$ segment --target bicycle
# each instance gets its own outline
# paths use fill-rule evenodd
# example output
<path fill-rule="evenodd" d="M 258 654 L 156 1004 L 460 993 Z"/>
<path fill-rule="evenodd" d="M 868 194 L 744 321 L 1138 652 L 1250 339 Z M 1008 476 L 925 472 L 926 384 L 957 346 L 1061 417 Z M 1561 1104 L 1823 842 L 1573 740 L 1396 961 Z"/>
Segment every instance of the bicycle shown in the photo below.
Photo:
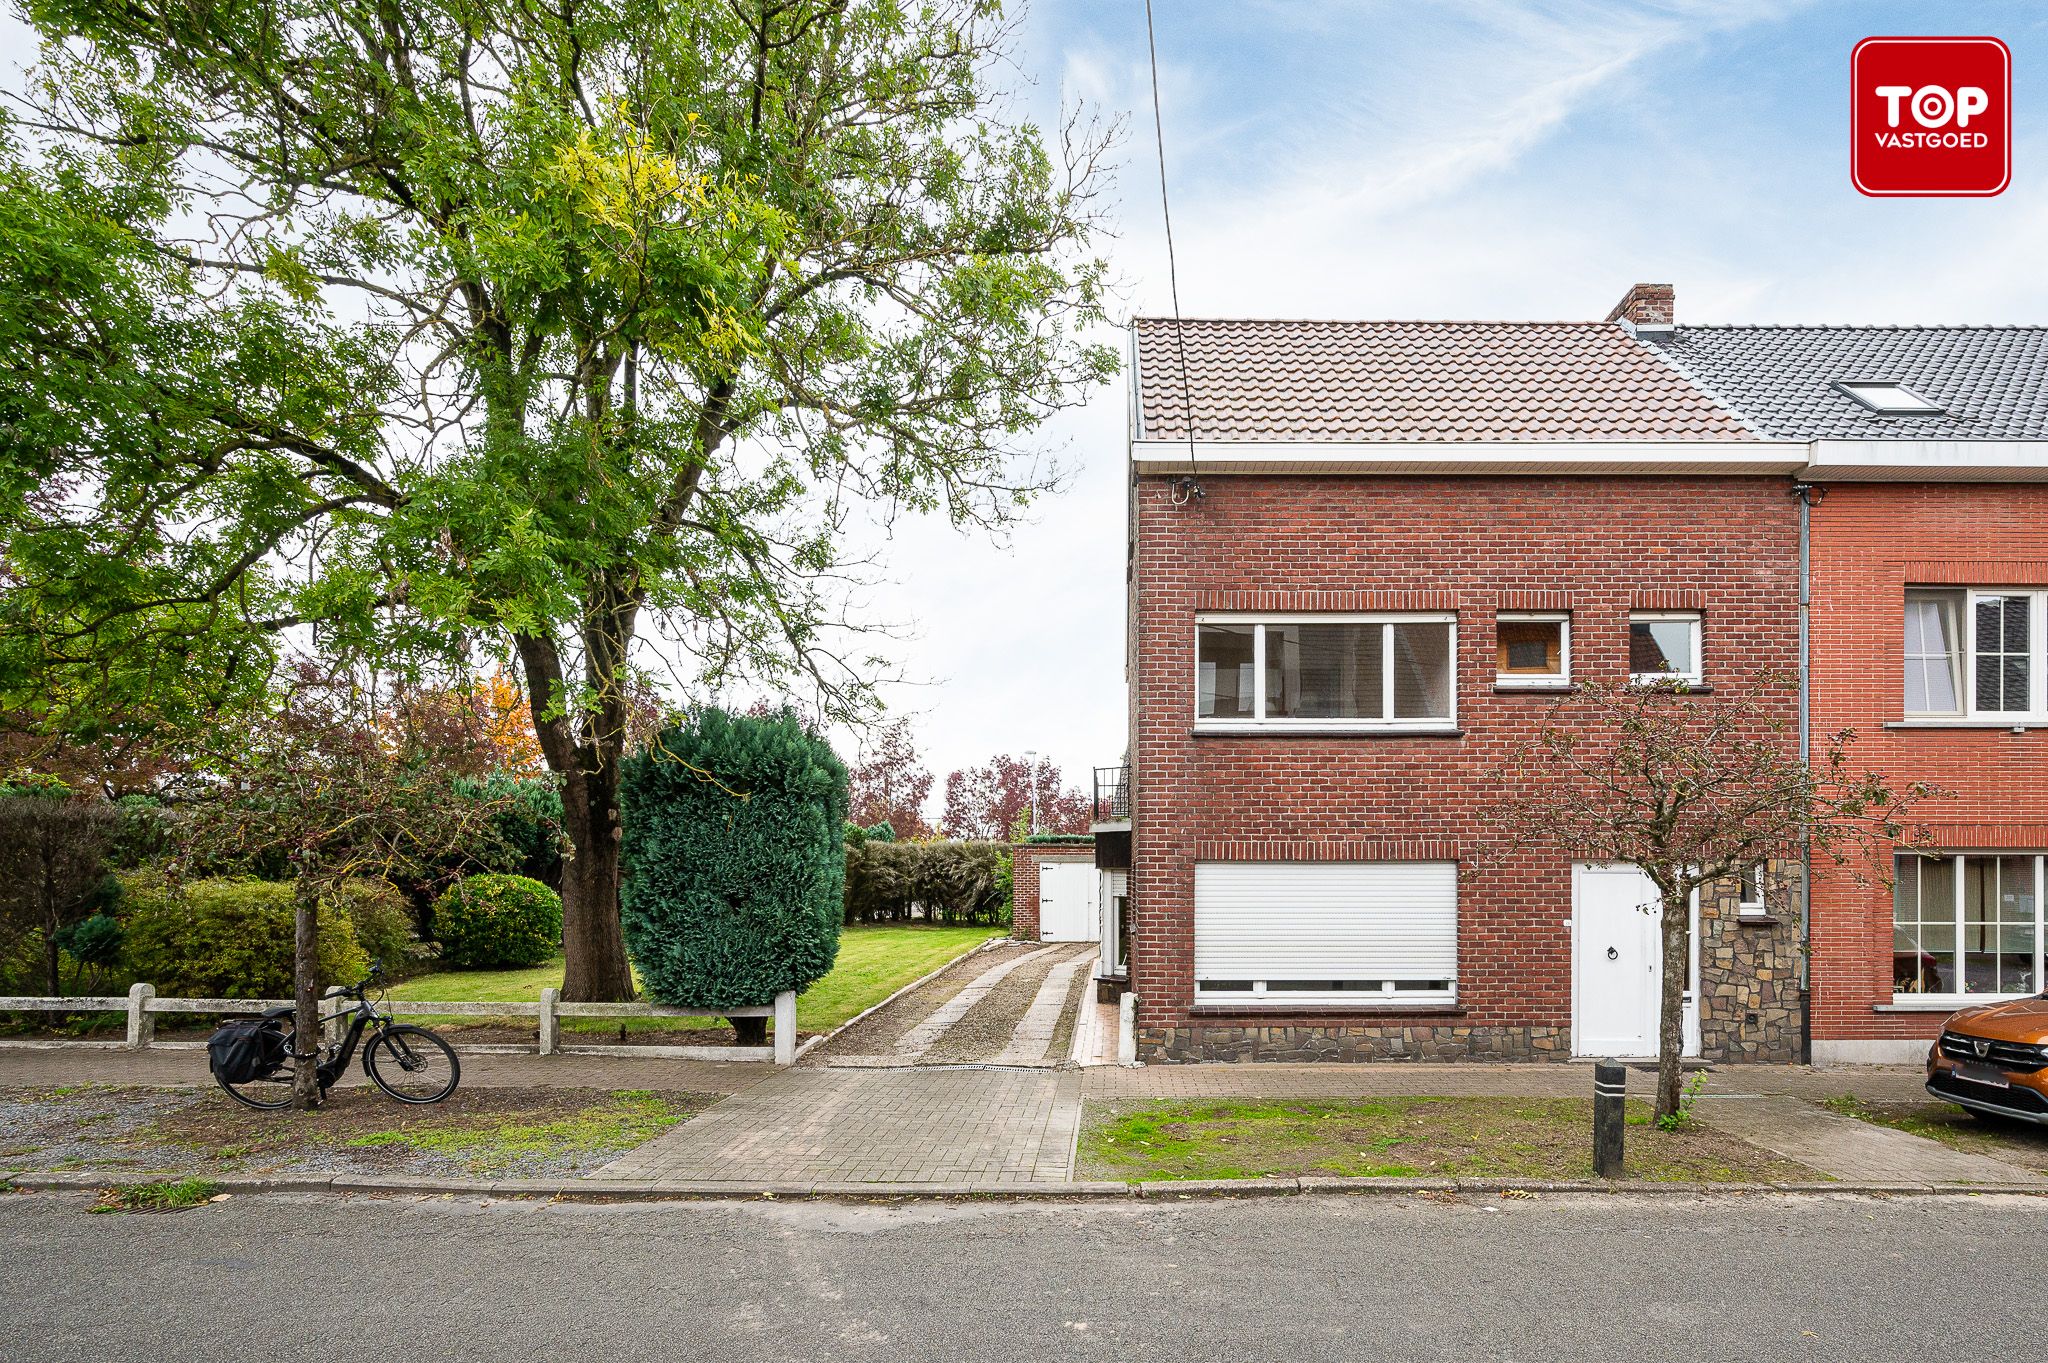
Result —
<path fill-rule="evenodd" d="M 382 1012 L 366 997 L 366 989 L 382 977 L 381 964 L 373 964 L 369 975 L 356 984 L 331 991 L 327 998 L 353 999 L 353 1005 L 320 1020 L 324 1025 L 347 1017 L 350 1025 L 340 1042 L 320 1046 L 317 1075 L 322 1095 L 345 1073 L 366 1030 L 376 1029 L 363 1054 L 364 1073 L 385 1094 L 402 1103 L 423 1105 L 442 1101 L 457 1089 L 461 1068 L 452 1047 L 437 1034 L 416 1025 L 396 1023 L 390 1014 Z M 242 1068 L 248 1077 L 234 1080 L 216 1064 L 211 1065 L 216 1082 L 231 1098 L 254 1109 L 272 1111 L 292 1106 L 296 1048 L 295 1008 L 289 1005 L 265 1010 L 255 1022 L 253 1039 L 261 1045 L 261 1059 Z"/>

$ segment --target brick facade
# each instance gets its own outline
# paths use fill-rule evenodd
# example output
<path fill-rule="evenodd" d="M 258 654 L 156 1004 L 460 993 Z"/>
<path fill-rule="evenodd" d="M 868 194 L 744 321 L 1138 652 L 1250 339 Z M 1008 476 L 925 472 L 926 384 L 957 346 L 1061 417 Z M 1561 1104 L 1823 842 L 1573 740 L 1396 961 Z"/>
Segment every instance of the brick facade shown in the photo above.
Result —
<path fill-rule="evenodd" d="M 1048 861 L 1073 862 L 1093 866 L 1093 848 L 1086 844 L 1038 844 L 1012 844 L 1013 870 L 1013 909 L 1012 938 L 1035 942 L 1039 936 L 1039 865 Z"/>
<path fill-rule="evenodd" d="M 2048 587 L 2048 488 L 2017 484 L 1831 484 L 1811 515 L 1813 728 L 1818 735 L 1852 727 L 1854 766 L 1882 772 L 1895 783 L 1926 780 L 1951 793 L 1921 809 L 1939 844 L 1948 851 L 2048 850 L 2048 730 L 2013 731 L 2007 727 L 1886 729 L 1903 715 L 1903 599 L 1906 586 Z M 1817 865 L 1812 956 L 1814 1047 L 1820 1058 L 1869 1059 L 1904 1056 L 1937 1032 L 1946 1010 L 1894 1012 L 1892 982 L 1892 894 L 1877 873 L 1857 878 Z"/>
<path fill-rule="evenodd" d="M 1204 499 L 1174 507 L 1166 480 L 1140 477 L 1133 490 L 1132 695 L 1133 912 L 1132 973 L 1141 1059 L 1568 1058 L 1571 1020 L 1571 878 L 1568 858 L 1537 854 L 1475 862 L 1487 773 L 1550 712 L 1555 696 L 1495 690 L 1494 613 L 1506 609 L 1568 609 L 1574 677 L 1624 673 L 1631 608 L 1702 610 L 1705 683 L 1735 684 L 1765 670 L 1791 672 L 1797 664 L 1797 508 L 1782 477 L 1411 477 L 1239 475 L 1206 478 Z M 1286 1010 L 1194 1005 L 1192 896 L 1197 859 L 1457 859 L 1460 863 L 1457 1005 Z M 1326 611 L 1446 609 L 1457 612 L 1457 735 L 1198 734 L 1193 731 L 1195 614 L 1205 610 Z M 1770 924 L 1734 924 L 1717 903 L 1702 905 L 1702 1032 L 1708 1057 L 1795 1059 L 1801 1010 L 1796 909 Z"/>

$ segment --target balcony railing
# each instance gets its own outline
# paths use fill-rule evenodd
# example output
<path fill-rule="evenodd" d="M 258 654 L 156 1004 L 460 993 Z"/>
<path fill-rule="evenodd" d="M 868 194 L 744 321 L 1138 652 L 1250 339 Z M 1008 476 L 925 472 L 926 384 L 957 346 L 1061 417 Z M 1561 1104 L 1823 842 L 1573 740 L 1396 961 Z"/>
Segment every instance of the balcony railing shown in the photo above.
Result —
<path fill-rule="evenodd" d="M 1094 792 L 1092 819 L 1096 822 L 1125 821 L 1130 819 L 1129 776 L 1129 765 L 1093 768 Z"/>

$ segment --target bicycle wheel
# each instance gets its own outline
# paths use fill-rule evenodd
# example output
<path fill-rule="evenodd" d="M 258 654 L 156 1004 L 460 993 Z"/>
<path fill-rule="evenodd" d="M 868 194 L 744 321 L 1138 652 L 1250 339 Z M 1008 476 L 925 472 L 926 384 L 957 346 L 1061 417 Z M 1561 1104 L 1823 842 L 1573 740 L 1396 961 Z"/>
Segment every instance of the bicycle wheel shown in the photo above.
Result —
<path fill-rule="evenodd" d="M 425 1104 L 441 1101 L 453 1093 L 459 1083 L 460 1067 L 454 1051 L 440 1036 L 414 1025 L 394 1025 L 381 1030 L 364 1051 L 364 1067 L 371 1080 L 389 1096 L 404 1103 Z"/>
<path fill-rule="evenodd" d="M 257 1110 L 274 1111 L 291 1107 L 294 1093 L 295 1064 L 291 1058 L 294 1048 L 295 1030 L 286 1029 L 284 1033 L 283 1053 L 286 1058 L 277 1066 L 265 1074 L 244 1083 L 232 1084 L 217 1071 L 213 1075 L 218 1086 L 237 1102 Z"/>

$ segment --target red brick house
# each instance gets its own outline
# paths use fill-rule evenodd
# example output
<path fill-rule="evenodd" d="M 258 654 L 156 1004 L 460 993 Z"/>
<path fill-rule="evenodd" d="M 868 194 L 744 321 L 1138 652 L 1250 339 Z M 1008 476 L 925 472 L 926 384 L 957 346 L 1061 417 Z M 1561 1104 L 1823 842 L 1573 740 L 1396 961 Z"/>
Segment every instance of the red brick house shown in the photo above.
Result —
<path fill-rule="evenodd" d="M 2048 477 L 2048 329 L 2009 327 L 1681 327 L 1651 343 L 1763 435 L 1810 442 L 1811 634 L 1807 678 L 1815 734 L 1854 728 L 1856 762 L 1900 780 L 1930 780 L 1950 794 L 1923 810 L 1943 857 L 1906 856 L 1861 878 L 1823 873 L 1813 882 L 1811 1049 L 1816 1061 L 1907 1061 L 1921 1058 L 1945 1015 L 1964 1005 L 2042 991 L 2044 853 L 2048 851 Z"/>
<path fill-rule="evenodd" d="M 1836 381 L 1900 379 L 1829 355 L 1813 370 L 1751 372 L 1797 328 L 1675 328 L 1669 286 L 1637 286 L 1602 323 L 1139 321 L 1133 329 L 1129 595 L 1130 756 L 1128 838 L 1129 860 L 1128 941 L 1104 944 L 1105 972 L 1125 962 L 1139 1059 L 1550 1059 L 1653 1051 L 1658 961 L 1640 873 L 1543 856 L 1475 864 L 1485 777 L 1577 678 L 1675 676 L 1708 688 L 1802 667 L 1802 522 L 1811 514 L 1813 608 L 1816 723 L 1909 723 L 1873 677 L 1898 677 L 1903 587 L 2048 583 L 2034 489 L 1926 488 L 1972 475 L 1961 457 L 1806 432 L 1831 395 L 1881 417 Z M 1842 978 L 1816 984 L 1810 1035 L 1800 877 L 1795 864 L 1759 872 L 1793 888 L 1765 913 L 1750 879 L 1696 904 L 1687 1048 L 1709 1058 L 1793 1060 L 1858 1007 L 1851 1036 L 1928 1035 L 1933 1020 L 1879 1012 L 1864 998 L 1894 970 L 1888 891 L 1820 900 L 1814 961 Z M 2043 848 L 2042 740 L 1964 717 L 1976 730 L 1881 729 L 1900 757 L 1942 753 L 1921 776 L 1980 774 L 1987 800 L 2030 772 L 2030 824 L 1958 830 L 1974 848 Z M 1901 554 L 1882 611 L 1853 558 L 1857 498 L 1921 498 L 1930 525 L 1946 506 L 1997 507 L 1980 552 L 1936 572 L 1932 543 Z M 1812 506 L 1794 490 L 1825 478 L 1831 492 Z M 1980 598 L 1942 597 L 1961 621 Z M 1743 332 L 1747 346 L 1709 344 L 1721 330 Z"/>

